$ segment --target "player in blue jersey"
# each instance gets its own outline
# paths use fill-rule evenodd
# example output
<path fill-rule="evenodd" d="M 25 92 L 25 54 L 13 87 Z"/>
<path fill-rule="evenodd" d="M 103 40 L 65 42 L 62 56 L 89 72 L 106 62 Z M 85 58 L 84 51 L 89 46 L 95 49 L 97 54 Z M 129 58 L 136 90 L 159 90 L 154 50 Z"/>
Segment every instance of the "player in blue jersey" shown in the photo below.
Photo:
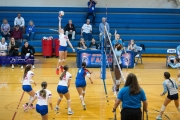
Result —
<path fill-rule="evenodd" d="M 78 70 L 75 83 L 77 90 L 79 94 L 80 99 L 82 103 L 83 109 L 86 110 L 86 106 L 84 100 L 86 86 L 86 82 L 85 77 L 87 76 L 89 79 L 92 85 L 93 83 L 93 82 L 90 75 L 92 72 L 90 72 L 90 71 L 86 69 L 86 62 L 82 62 L 82 67 L 78 69 Z"/>

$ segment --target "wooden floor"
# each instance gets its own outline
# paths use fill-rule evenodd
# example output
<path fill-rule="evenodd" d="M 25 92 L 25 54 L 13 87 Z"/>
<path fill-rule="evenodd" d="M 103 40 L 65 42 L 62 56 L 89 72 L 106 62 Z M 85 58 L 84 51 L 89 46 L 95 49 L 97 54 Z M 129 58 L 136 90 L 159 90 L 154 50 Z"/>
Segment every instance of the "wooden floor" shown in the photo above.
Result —
<path fill-rule="evenodd" d="M 106 96 L 104 91 L 104 87 L 101 79 L 100 78 L 100 68 L 90 68 L 93 72 L 92 77 L 94 84 L 91 84 L 87 79 L 87 87 L 85 101 L 87 107 L 86 111 L 82 110 L 82 107 L 74 84 L 77 70 L 75 62 L 75 57 L 68 57 L 67 63 L 70 67 L 69 71 L 73 76 L 72 82 L 70 87 L 70 91 L 72 104 L 72 109 L 75 113 L 72 115 L 67 115 L 67 106 L 65 98 L 60 105 L 60 111 L 57 115 L 54 111 L 49 110 L 49 120 L 66 120 L 109 120 L 113 118 L 113 113 L 111 112 L 114 104 L 115 98 L 114 94 L 111 89 L 112 85 L 111 73 L 107 68 L 107 74 L 106 85 L 108 94 L 108 98 L 109 102 L 107 102 Z M 20 69 L 20 66 L 16 66 L 14 70 L 9 67 L 4 68 L 0 68 L 0 102 L 1 100 L 0 109 L 0 120 L 12 120 L 14 117 L 14 120 L 40 120 L 41 118 L 39 114 L 34 110 L 30 110 L 27 112 L 23 112 L 23 108 L 22 106 L 29 98 L 26 92 L 24 95 L 21 86 L 21 79 L 24 71 Z M 162 104 L 166 96 L 161 97 L 160 94 L 163 90 L 162 84 L 163 80 L 163 72 L 168 71 L 170 72 L 173 79 L 177 80 L 176 76 L 179 71 L 177 69 L 165 68 L 165 58 L 149 58 L 143 58 L 143 65 L 139 64 L 133 69 L 123 69 L 124 76 L 126 77 L 128 73 L 132 72 L 136 74 L 140 83 L 141 87 L 145 90 L 147 97 L 149 105 L 148 107 L 149 111 L 149 120 L 155 120 L 155 118 L 159 113 L 152 109 L 160 110 Z M 33 86 L 33 89 L 36 91 L 41 88 L 39 84 L 43 81 L 48 81 L 48 90 L 52 91 L 53 99 L 53 105 L 55 107 L 58 96 L 56 89 L 59 77 L 55 73 L 57 58 L 48 58 L 36 57 L 40 60 L 39 64 L 36 64 L 36 69 L 33 70 L 35 74 L 34 79 L 38 84 L 37 86 Z M 172 120 L 180 120 L 180 114 L 177 110 L 173 102 L 168 105 L 165 114 Z M 162 120 L 168 120 L 164 115 Z M 117 114 L 118 119 L 120 119 L 120 114 Z M 116 112 L 119 113 L 119 108 Z"/>

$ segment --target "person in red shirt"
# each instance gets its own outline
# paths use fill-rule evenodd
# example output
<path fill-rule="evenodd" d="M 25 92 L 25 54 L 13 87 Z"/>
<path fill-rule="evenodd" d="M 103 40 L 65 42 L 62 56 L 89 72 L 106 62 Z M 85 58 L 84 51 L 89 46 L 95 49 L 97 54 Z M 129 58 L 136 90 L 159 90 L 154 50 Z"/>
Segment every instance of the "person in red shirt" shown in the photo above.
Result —
<path fill-rule="evenodd" d="M 16 25 L 14 30 L 11 32 L 10 36 L 14 38 L 15 40 L 19 45 L 20 46 L 21 46 L 22 38 L 22 32 L 19 28 L 19 25 Z"/>

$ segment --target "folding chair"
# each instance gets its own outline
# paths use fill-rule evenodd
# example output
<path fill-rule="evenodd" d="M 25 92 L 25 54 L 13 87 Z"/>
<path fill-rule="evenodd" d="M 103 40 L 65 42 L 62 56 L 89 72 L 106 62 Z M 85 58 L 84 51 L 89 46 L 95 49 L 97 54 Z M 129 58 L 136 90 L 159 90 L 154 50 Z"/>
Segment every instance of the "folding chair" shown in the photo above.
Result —
<path fill-rule="evenodd" d="M 135 57 L 135 62 L 137 66 L 139 59 L 142 65 L 142 47 L 138 47 L 137 54 Z"/>
<path fill-rule="evenodd" d="M 166 59 L 166 67 L 168 67 L 168 63 L 167 60 L 169 57 L 170 60 L 174 60 L 176 56 L 176 49 L 169 49 L 167 50 Z"/>

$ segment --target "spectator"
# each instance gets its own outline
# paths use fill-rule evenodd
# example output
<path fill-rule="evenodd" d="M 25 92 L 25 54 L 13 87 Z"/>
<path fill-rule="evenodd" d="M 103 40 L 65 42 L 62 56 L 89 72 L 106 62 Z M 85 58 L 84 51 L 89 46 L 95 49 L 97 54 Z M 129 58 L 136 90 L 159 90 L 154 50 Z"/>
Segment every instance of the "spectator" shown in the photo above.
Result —
<path fill-rule="evenodd" d="M 102 35 L 104 35 L 104 27 L 105 25 L 110 38 L 111 40 L 111 33 L 109 33 L 110 29 L 109 25 L 106 21 L 106 18 L 104 16 L 102 19 L 102 23 L 100 23 L 99 28 L 99 33 L 100 31 L 99 38 L 100 42 L 102 38 Z M 106 35 L 107 35 L 107 34 L 106 33 Z"/>
<path fill-rule="evenodd" d="M 90 25 L 90 21 L 88 18 L 86 21 L 86 25 L 85 23 L 82 27 L 81 33 L 81 37 L 83 34 L 83 38 L 87 41 L 89 40 L 89 42 L 92 38 L 92 26 Z"/>
<path fill-rule="evenodd" d="M 96 17 L 95 12 L 95 6 L 97 3 L 97 1 L 95 0 L 90 0 L 88 3 L 88 12 L 86 18 L 87 19 L 89 19 L 89 16 L 93 16 L 93 18 L 92 23 L 95 24 L 95 15 Z"/>
<path fill-rule="evenodd" d="M 89 48 L 92 50 L 97 50 L 98 49 L 98 45 L 93 37 L 92 40 L 90 43 Z"/>
<path fill-rule="evenodd" d="M 137 46 L 134 42 L 134 40 L 132 39 L 129 44 L 128 46 L 128 50 L 133 50 L 131 51 L 137 52 L 136 48 Z"/>
<path fill-rule="evenodd" d="M 29 23 L 28 27 L 26 28 L 26 32 L 27 40 L 29 41 L 33 40 L 35 32 L 35 26 L 32 20 L 30 20 Z"/>
<path fill-rule="evenodd" d="M 7 19 L 5 18 L 4 17 L 3 22 L 1 26 L 1 34 L 3 38 L 4 36 L 5 40 L 8 40 L 8 38 L 10 35 L 10 25 L 8 23 Z"/>
<path fill-rule="evenodd" d="M 118 94 L 116 101 L 114 105 L 113 112 L 115 112 L 117 107 L 119 106 L 120 102 L 122 102 L 122 107 L 123 109 L 121 111 L 121 120 L 142 120 L 141 115 L 142 117 L 141 106 L 141 100 L 143 103 L 143 108 L 147 113 L 147 101 L 146 96 L 144 91 L 139 85 L 136 75 L 135 75 L 132 73 L 131 73 L 127 76 L 126 81 L 124 87 L 122 88 Z"/>
<path fill-rule="evenodd" d="M 168 65 L 172 67 L 173 68 L 180 68 L 180 58 L 177 57 L 173 60 L 175 61 L 171 61 L 169 58 L 167 59 Z"/>
<path fill-rule="evenodd" d="M 14 38 L 12 37 L 11 37 L 9 45 L 9 56 L 18 56 L 19 52 L 18 54 L 19 47 L 19 44 L 16 43 Z M 14 64 L 12 64 L 12 69 L 14 69 Z"/>
<path fill-rule="evenodd" d="M 115 31 L 115 40 L 112 41 L 113 48 L 116 44 L 122 44 L 120 45 L 125 46 L 123 39 L 121 39 L 119 34 L 116 34 L 118 32 Z"/>
<path fill-rule="evenodd" d="M 14 26 L 19 25 L 22 30 L 24 31 L 25 29 L 25 22 L 23 16 L 22 18 L 20 13 L 17 14 L 19 15 L 15 18 L 14 22 Z"/>
<path fill-rule="evenodd" d="M 24 45 L 21 49 L 21 58 L 24 59 L 30 59 L 31 65 L 32 63 L 32 68 L 35 69 L 34 62 L 34 57 L 35 51 L 34 47 L 28 44 L 28 41 L 26 41 L 25 43 L 24 41 Z M 23 65 L 21 65 L 21 69 L 23 69 Z"/>
<path fill-rule="evenodd" d="M 87 48 L 87 46 L 84 40 L 84 38 L 81 38 L 80 41 L 77 46 L 77 49 L 82 50 L 88 49 Z"/>
<path fill-rule="evenodd" d="M 69 21 L 65 28 L 65 32 L 66 36 L 70 37 L 67 35 L 72 35 L 72 40 L 76 39 L 75 38 L 75 27 L 73 23 L 72 24 L 72 20 L 69 20 Z"/>
<path fill-rule="evenodd" d="M 180 44 L 179 47 L 178 45 L 176 49 L 178 58 L 180 58 Z"/>
<path fill-rule="evenodd" d="M 10 36 L 13 37 L 18 44 L 20 46 L 21 46 L 22 38 L 22 32 L 23 31 L 19 30 L 19 25 L 16 25 L 14 30 L 11 32 Z"/>
<path fill-rule="evenodd" d="M 4 57 L 1 57 L 1 62 L 3 68 L 5 66 L 6 58 L 4 56 L 7 56 L 7 45 L 9 45 L 5 42 L 5 38 L 3 37 L 0 43 L 0 56 L 2 56 Z"/>

